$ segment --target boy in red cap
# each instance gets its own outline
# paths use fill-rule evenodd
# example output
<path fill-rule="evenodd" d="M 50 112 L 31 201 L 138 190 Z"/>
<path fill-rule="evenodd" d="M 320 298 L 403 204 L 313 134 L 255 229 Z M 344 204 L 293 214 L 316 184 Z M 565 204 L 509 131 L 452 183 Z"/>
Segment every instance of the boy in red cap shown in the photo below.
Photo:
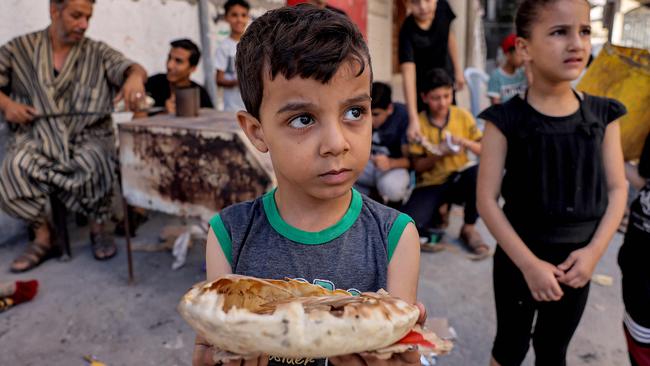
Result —
<path fill-rule="evenodd" d="M 527 81 L 525 73 L 522 67 L 523 62 L 521 58 L 517 53 L 515 46 L 516 34 L 509 34 L 502 42 L 501 47 L 505 57 L 505 61 L 503 65 L 495 70 L 491 75 L 488 85 L 488 95 L 492 104 L 496 104 L 503 103 L 523 91 L 527 88 Z"/>

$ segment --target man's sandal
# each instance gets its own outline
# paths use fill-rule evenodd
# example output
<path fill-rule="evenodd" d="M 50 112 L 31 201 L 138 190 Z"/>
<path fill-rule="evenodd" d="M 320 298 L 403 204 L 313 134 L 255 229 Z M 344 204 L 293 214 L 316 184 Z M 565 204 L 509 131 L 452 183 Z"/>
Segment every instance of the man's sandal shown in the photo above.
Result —
<path fill-rule="evenodd" d="M 111 258 L 117 254 L 117 248 L 114 241 L 112 236 L 105 232 L 101 232 L 95 234 L 91 233 L 91 248 L 95 259 L 100 260 L 106 260 Z"/>
<path fill-rule="evenodd" d="M 19 273 L 28 271 L 36 267 L 45 261 L 51 258 L 58 257 L 61 255 L 61 251 L 57 246 L 51 245 L 48 247 L 44 245 L 31 241 L 28 245 L 24 252 L 13 261 L 9 271 L 15 273 Z"/>

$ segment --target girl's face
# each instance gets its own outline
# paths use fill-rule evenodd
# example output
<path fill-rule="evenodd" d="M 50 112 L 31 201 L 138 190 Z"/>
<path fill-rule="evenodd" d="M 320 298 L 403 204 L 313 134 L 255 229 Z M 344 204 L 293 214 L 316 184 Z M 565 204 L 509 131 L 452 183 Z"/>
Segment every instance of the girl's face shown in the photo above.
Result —
<path fill-rule="evenodd" d="M 571 81 L 577 79 L 586 66 L 591 50 L 590 8 L 585 0 L 558 0 L 547 5 L 540 9 L 538 18 L 530 27 L 530 35 L 529 39 L 517 38 L 517 46 L 524 61 L 529 62 L 531 69 L 536 76 L 555 82 Z"/>

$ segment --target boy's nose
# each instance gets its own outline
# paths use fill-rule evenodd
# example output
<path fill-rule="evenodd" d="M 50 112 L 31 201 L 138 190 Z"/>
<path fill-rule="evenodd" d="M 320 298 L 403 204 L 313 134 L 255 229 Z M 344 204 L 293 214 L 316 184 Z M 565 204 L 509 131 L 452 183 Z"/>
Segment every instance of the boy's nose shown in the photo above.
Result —
<path fill-rule="evenodd" d="M 322 131 L 320 149 L 320 154 L 323 156 L 338 156 L 350 150 L 350 146 L 345 137 L 342 127 L 338 121 L 322 123 Z"/>

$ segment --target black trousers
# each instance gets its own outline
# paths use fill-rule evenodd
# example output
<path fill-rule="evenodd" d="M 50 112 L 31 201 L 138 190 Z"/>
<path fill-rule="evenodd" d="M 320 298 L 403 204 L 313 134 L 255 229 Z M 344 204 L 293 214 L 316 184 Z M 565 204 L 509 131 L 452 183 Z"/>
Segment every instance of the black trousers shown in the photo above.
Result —
<path fill-rule="evenodd" d="M 538 302 L 534 300 L 522 273 L 499 246 L 494 256 L 493 278 L 497 320 L 497 331 L 491 355 L 502 366 L 514 366 L 522 363 L 528 351 L 532 339 L 536 366 L 566 366 L 566 355 L 569 343 L 580 321 L 587 301 L 589 290 L 589 282 L 585 287 L 576 289 L 561 285 L 564 295 L 559 301 L 547 302 Z M 530 247 L 539 258 L 555 265 L 562 263 L 572 251 L 585 246 L 587 243 L 575 244 L 551 244 L 545 243 Z"/>
<path fill-rule="evenodd" d="M 476 186 L 478 166 L 473 166 L 463 171 L 452 174 L 445 183 L 438 185 L 427 186 L 415 189 L 412 194 L 409 200 L 401 210 L 410 216 L 415 221 L 417 229 L 421 236 L 426 236 L 428 230 L 432 228 L 439 216 L 438 212 L 441 205 L 447 203 L 452 203 L 464 205 L 464 222 L 467 224 L 475 224 L 478 218 L 478 212 L 476 206 Z"/>

